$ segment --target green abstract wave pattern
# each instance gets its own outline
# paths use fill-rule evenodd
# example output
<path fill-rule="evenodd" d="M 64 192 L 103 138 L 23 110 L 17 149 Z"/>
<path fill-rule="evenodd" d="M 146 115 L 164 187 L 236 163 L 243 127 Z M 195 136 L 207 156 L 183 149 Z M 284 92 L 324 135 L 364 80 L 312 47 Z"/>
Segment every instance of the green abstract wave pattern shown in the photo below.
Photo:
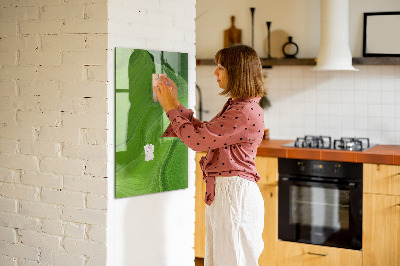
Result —
<path fill-rule="evenodd" d="M 115 103 L 115 197 L 119 198 L 188 188 L 188 148 L 177 138 L 160 138 L 169 124 L 168 120 L 159 103 L 153 100 L 152 73 L 164 73 L 175 82 L 178 87 L 178 97 L 180 102 L 187 107 L 188 99 L 188 54 L 184 53 L 122 48 L 115 48 L 115 84 L 116 88 Z M 145 145 L 152 145 L 154 148 L 153 159 L 146 159 Z"/>

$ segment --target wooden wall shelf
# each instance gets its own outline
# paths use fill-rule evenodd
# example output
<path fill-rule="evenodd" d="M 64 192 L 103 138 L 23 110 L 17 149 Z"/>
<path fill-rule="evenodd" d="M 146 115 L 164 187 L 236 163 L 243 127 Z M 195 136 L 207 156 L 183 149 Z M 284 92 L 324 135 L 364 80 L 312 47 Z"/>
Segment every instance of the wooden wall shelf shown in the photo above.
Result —
<path fill-rule="evenodd" d="M 316 59 L 312 58 L 275 58 L 269 59 L 265 58 L 261 58 L 261 62 L 263 67 L 270 67 L 278 65 L 282 66 L 283 65 L 316 65 Z M 400 65 L 400 57 L 363 57 L 359 58 L 353 58 L 352 62 L 354 66 L 355 65 Z M 216 65 L 213 59 L 196 59 L 196 65 Z"/>

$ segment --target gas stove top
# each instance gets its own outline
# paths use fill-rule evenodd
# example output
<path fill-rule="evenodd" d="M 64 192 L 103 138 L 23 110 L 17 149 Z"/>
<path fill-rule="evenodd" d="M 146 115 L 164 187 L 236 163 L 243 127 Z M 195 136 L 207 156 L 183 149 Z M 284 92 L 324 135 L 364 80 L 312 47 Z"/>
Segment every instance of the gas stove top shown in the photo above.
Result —
<path fill-rule="evenodd" d="M 363 151 L 372 147 L 369 142 L 369 138 L 357 138 L 343 137 L 332 141 L 330 136 L 317 136 L 307 135 L 303 137 L 298 137 L 295 142 L 289 143 L 282 146 L 289 147 L 306 148 L 329 149 L 351 151 Z"/>

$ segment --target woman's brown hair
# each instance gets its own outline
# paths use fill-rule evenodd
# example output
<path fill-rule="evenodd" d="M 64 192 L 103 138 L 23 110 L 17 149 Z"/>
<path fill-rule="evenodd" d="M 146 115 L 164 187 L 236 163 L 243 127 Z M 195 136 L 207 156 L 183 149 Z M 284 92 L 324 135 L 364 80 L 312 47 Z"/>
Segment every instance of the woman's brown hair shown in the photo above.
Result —
<path fill-rule="evenodd" d="M 228 76 L 228 83 L 227 88 L 222 91 L 219 95 L 227 95 L 233 98 L 244 98 L 261 97 L 266 95 L 263 78 L 261 62 L 255 50 L 248 46 L 244 45 L 235 45 L 219 50 L 216 54 L 214 59 L 216 63 L 222 65 L 227 70 Z"/>

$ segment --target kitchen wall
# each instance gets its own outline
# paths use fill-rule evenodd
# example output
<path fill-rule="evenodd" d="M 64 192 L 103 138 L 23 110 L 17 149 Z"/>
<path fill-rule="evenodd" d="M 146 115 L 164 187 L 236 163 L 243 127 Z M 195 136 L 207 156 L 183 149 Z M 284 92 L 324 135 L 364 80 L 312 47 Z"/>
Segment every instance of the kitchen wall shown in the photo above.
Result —
<path fill-rule="evenodd" d="M 114 109 L 114 55 L 116 47 L 134 48 L 152 50 L 160 50 L 189 53 L 189 107 L 194 107 L 195 74 L 195 0 L 174 0 L 146 1 L 136 0 L 130 1 L 114 0 L 108 2 L 109 13 L 108 37 L 108 93 L 109 105 L 108 126 L 109 130 L 108 139 L 108 175 L 110 179 L 108 194 L 109 198 L 108 215 L 108 265 L 147 265 L 151 266 L 168 265 L 174 266 L 179 265 L 185 266 L 194 264 L 194 200 L 195 190 L 194 183 L 195 175 L 194 152 L 189 150 L 189 188 L 180 190 L 120 199 L 114 199 Z"/>
<path fill-rule="evenodd" d="M 107 161 L 106 130 L 107 98 L 107 8 L 106 1 L 97 0 L 75 1 L 29 1 L 1 0 L 0 6 L 0 265 L 104 265 L 106 258 L 107 176 L 105 165 Z"/>
<path fill-rule="evenodd" d="M 335 137 L 369 137 L 373 143 L 392 144 L 400 144 L 400 66 L 372 66 L 360 65 L 357 72 L 336 71 L 332 72 L 314 72 L 310 66 L 275 66 L 271 69 L 264 70 L 269 99 L 272 105 L 265 113 L 266 128 L 269 128 L 271 137 L 277 139 L 290 139 L 307 134 L 321 134 Z M 238 1 L 234 4 L 230 1 L 223 1 L 217 5 L 212 1 L 202 1 L 197 4 L 197 36 L 197 58 L 213 58 L 216 51 L 223 47 L 223 30 L 229 28 L 231 15 L 236 15 L 236 27 L 242 29 L 243 43 L 251 45 L 251 19 L 249 7 L 256 7 L 255 16 L 255 48 L 261 58 L 266 56 L 265 47 L 266 30 L 265 21 L 272 21 L 271 30 L 282 30 L 293 36 L 294 40 L 299 46 L 298 58 L 314 58 L 318 55 L 319 39 L 319 14 L 320 1 L 300 1 L 286 0 L 284 1 Z M 362 57 L 362 42 L 363 12 L 388 11 L 400 11 L 400 2 L 391 0 L 373 1 L 349 0 L 349 41 L 353 57 Z M 215 66 L 197 66 L 197 84 L 201 87 L 203 99 L 203 109 L 209 113 L 203 113 L 203 120 L 208 120 L 221 109 L 226 99 L 221 96 L 215 96 L 219 91 L 213 72 Z"/>

